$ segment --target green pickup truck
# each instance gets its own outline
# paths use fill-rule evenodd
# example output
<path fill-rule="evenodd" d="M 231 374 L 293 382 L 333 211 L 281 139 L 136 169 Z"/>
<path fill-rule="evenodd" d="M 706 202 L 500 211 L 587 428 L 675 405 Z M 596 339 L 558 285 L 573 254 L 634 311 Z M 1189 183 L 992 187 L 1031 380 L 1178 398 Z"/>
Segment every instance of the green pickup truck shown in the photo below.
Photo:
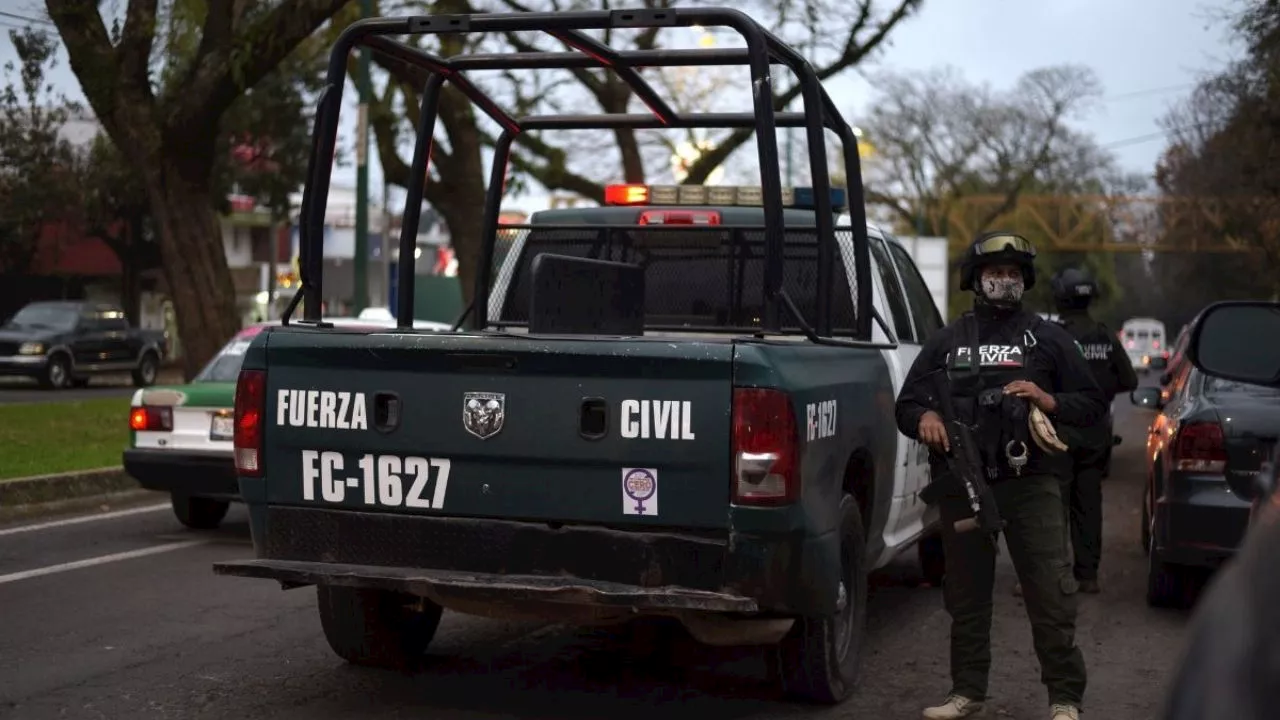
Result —
<path fill-rule="evenodd" d="M 505 128 L 498 141 L 473 301 L 453 333 L 425 333 L 410 327 L 416 210 L 410 202 L 400 239 L 399 327 L 373 332 L 330 327 L 319 318 L 321 229 L 329 176 L 323 166 L 311 173 L 304 201 L 302 288 L 283 324 L 258 334 L 248 348 L 236 389 L 234 446 L 241 493 L 249 506 L 255 558 L 215 564 L 220 574 L 275 579 L 286 588 L 316 585 L 323 632 L 335 653 L 354 664 L 403 668 L 422 656 L 445 610 L 499 617 L 528 616 L 568 622 L 618 622 L 644 614 L 677 617 L 700 642 L 773 646 L 782 684 L 795 697 L 834 704 L 847 696 L 856 681 L 870 572 L 913 547 L 933 580 L 941 572 L 935 518 L 918 496 L 929 478 L 925 450 L 896 431 L 893 400 L 920 342 L 942 322 L 916 267 L 895 239 L 866 224 L 854 135 L 803 59 L 736 9 L 672 9 L 371 19 L 354 23 L 338 42 L 317 123 L 313 164 L 331 159 L 347 53 L 359 43 L 428 69 L 409 197 L 421 192 L 440 85 L 452 81 Z M 527 129 L 743 127 L 757 131 L 762 178 L 760 187 L 611 185 L 602 208 L 541 211 L 525 226 L 498 226 L 502 182 L 512 140 Z M 470 69 L 603 66 L 633 84 L 654 115 L 510 117 L 464 79 Z M 640 79 L 634 65 L 750 64 L 758 88 L 754 113 L 678 115 Z M 386 40 L 391 34 L 547 30 L 576 51 L 435 57 Z M 695 25 L 738 29 L 748 48 L 621 52 L 605 47 L 583 29 Z M 776 126 L 802 127 L 816 142 L 810 157 L 814 188 L 783 188 L 777 170 Z M 789 65 L 809 88 L 804 114 L 773 112 L 768 61 Z M 822 127 L 841 137 L 852 188 L 830 188 Z M 834 227 L 841 211 L 850 212 L 851 227 Z M 303 320 L 290 319 L 298 302 L 305 301 Z"/>

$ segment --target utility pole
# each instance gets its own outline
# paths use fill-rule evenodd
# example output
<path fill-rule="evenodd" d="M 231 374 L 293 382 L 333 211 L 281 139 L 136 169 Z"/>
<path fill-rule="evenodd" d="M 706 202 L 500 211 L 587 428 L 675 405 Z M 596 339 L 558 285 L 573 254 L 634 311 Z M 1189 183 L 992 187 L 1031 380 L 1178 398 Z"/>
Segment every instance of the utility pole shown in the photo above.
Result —
<path fill-rule="evenodd" d="M 354 313 L 358 314 L 368 306 L 368 258 L 369 250 L 368 225 L 368 202 L 369 188 L 368 165 L 368 109 L 371 91 L 370 86 L 370 49 L 362 48 L 359 53 L 357 79 L 359 99 L 357 136 L 357 172 L 354 275 Z M 361 0 L 361 17 L 367 18 L 373 15 L 372 0 Z"/>
<path fill-rule="evenodd" d="M 380 253 L 381 262 L 380 267 L 381 282 L 379 286 L 382 290 L 379 304 L 391 308 L 390 291 L 390 259 L 391 243 L 390 239 L 391 227 L 391 213 L 389 203 L 389 185 L 383 172 L 383 194 L 382 231 L 380 237 L 381 248 Z"/>

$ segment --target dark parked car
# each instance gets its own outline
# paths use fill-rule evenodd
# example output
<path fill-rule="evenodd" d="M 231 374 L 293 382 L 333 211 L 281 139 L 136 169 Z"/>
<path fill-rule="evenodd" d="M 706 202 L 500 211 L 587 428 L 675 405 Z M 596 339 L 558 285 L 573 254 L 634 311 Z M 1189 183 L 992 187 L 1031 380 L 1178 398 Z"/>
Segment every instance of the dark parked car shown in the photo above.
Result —
<path fill-rule="evenodd" d="M 1251 503 L 1234 492 L 1227 478 L 1228 451 L 1242 438 L 1263 430 L 1270 432 L 1280 424 L 1280 390 L 1206 374 L 1184 362 L 1166 388 L 1140 387 L 1130 394 L 1135 404 L 1159 409 L 1149 429 L 1147 442 L 1148 476 L 1142 514 L 1142 543 L 1149 556 L 1147 599 L 1152 606 L 1185 606 L 1192 592 L 1193 567 L 1215 568 L 1236 553 L 1248 526 Z"/>
<path fill-rule="evenodd" d="M 0 374 L 27 376 L 38 380 L 45 388 L 56 389 L 71 385 L 84 386 L 92 375 L 129 371 L 137 387 L 146 387 L 154 383 L 165 352 L 164 332 L 133 329 L 120 307 L 105 303 L 78 301 L 30 302 L 0 327 Z"/>
<path fill-rule="evenodd" d="M 1280 640 L 1280 552 L 1280 496 L 1276 496 L 1277 442 L 1280 426 L 1274 414 L 1269 422 L 1237 427 L 1233 418 L 1226 436 L 1226 478 L 1233 494 L 1253 502 L 1250 530 L 1236 555 L 1213 580 L 1187 628 L 1186 643 L 1178 666 L 1170 679 L 1160 720 L 1261 720 L 1274 718 L 1280 702 L 1280 666 L 1276 661 Z M 1234 301 L 1213 304 L 1194 322 L 1186 362 L 1214 376 L 1270 388 L 1280 388 L 1280 302 Z"/>

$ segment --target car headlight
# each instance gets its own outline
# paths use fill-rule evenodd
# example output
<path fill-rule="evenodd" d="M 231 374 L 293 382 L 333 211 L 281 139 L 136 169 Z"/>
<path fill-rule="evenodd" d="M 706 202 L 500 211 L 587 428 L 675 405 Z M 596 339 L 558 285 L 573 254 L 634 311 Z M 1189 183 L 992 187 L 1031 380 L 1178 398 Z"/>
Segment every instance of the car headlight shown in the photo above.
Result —
<path fill-rule="evenodd" d="M 40 355 L 44 353 L 45 349 L 42 343 L 23 343 L 19 348 L 18 353 L 21 355 Z"/>

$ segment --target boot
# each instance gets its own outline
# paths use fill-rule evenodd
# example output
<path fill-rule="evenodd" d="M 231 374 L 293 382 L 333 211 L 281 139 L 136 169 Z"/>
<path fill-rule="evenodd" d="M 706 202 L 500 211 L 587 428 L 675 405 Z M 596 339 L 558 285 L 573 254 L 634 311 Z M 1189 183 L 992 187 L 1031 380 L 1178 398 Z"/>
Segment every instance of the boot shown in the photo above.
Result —
<path fill-rule="evenodd" d="M 1100 594 L 1099 582 L 1095 579 L 1079 579 L 1078 582 L 1079 591 L 1083 593 L 1094 594 Z"/>
<path fill-rule="evenodd" d="M 1051 706 L 1051 720 L 1079 720 L 1079 711 L 1074 705 L 1063 703 L 1056 703 Z"/>
<path fill-rule="evenodd" d="M 1012 591 L 1013 596 L 1018 597 L 1022 597 L 1023 595 L 1021 584 L 1020 582 L 1015 584 Z"/>
<path fill-rule="evenodd" d="M 982 710 L 984 703 L 961 696 L 953 694 L 948 696 L 942 705 L 926 708 L 923 712 L 923 720 L 956 720 L 974 715 Z"/>

